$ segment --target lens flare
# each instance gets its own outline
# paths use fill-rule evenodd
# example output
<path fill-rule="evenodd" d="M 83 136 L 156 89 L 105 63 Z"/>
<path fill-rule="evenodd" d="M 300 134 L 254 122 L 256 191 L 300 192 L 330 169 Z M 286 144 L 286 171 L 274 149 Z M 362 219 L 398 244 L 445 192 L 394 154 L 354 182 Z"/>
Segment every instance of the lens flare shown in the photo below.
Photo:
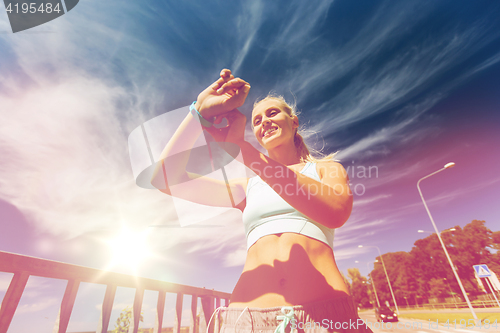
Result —
<path fill-rule="evenodd" d="M 147 243 L 147 236 L 146 232 L 135 232 L 123 227 L 119 234 L 113 239 L 107 242 L 112 252 L 112 266 L 121 266 L 135 270 L 147 259 L 152 256 Z"/>

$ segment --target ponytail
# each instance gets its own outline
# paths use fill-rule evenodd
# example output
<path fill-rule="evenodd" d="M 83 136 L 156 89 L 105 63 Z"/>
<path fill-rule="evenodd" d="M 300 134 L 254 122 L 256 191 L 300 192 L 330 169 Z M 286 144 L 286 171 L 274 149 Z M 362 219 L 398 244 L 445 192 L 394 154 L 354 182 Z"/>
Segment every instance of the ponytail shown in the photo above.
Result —
<path fill-rule="evenodd" d="M 301 134 L 297 131 L 296 130 L 294 138 L 294 142 L 296 149 L 298 157 L 299 157 L 301 162 L 306 162 L 315 160 L 312 156 L 306 144 L 305 143 L 303 138 Z"/>

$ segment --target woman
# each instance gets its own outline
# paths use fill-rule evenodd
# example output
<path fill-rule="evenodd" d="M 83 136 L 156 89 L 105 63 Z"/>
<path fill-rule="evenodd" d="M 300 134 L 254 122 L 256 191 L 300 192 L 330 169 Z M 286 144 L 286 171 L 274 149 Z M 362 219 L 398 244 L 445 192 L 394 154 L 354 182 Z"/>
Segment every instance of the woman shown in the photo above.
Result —
<path fill-rule="evenodd" d="M 341 227 L 350 215 L 352 207 L 352 195 L 349 188 L 347 175 L 343 167 L 331 159 L 316 160 L 312 157 L 298 132 L 299 122 L 294 110 L 282 98 L 269 96 L 254 105 L 251 122 L 256 139 L 268 152 L 269 157 L 261 153 L 244 139 L 246 118 L 235 109 L 243 105 L 251 86 L 242 79 L 235 77 L 225 68 L 216 82 L 200 93 L 191 110 L 162 153 L 161 160 L 171 156 L 176 152 L 190 150 L 199 135 L 199 123 L 222 145 L 238 145 L 244 164 L 259 176 L 251 178 L 233 179 L 226 183 L 186 172 L 185 167 L 189 158 L 187 154 L 176 158 L 174 162 L 164 161 L 163 166 L 169 184 L 179 184 L 196 178 L 196 191 L 187 187 L 173 191 L 167 185 L 163 192 L 207 205 L 228 206 L 227 195 L 229 189 L 234 206 L 242 211 L 248 250 L 243 272 L 235 287 L 228 307 L 219 309 L 218 315 L 222 322 L 221 332 L 259 332 L 281 330 L 353 332 L 369 331 L 358 317 L 347 287 L 336 265 L 333 253 L 333 229 Z M 225 117 L 229 124 L 223 128 L 215 128 L 211 123 L 220 123 Z M 202 193 L 212 193 L 208 197 Z"/>

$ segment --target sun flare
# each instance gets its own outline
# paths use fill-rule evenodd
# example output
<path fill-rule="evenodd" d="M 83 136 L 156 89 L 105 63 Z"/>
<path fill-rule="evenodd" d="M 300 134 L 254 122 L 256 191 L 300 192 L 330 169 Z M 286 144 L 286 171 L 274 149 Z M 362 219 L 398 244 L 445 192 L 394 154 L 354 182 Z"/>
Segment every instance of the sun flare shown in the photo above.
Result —
<path fill-rule="evenodd" d="M 141 263 L 151 256 L 151 254 L 147 242 L 147 236 L 145 232 L 140 233 L 132 231 L 124 227 L 114 239 L 107 241 L 112 253 L 112 266 L 124 266 L 136 270 Z"/>

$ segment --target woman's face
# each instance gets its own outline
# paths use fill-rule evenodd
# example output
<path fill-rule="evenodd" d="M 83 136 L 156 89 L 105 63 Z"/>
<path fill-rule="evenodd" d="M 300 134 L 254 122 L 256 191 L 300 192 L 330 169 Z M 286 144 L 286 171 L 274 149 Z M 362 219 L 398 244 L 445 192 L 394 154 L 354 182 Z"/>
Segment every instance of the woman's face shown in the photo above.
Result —
<path fill-rule="evenodd" d="M 291 140 L 293 142 L 296 130 L 298 127 L 298 119 L 296 116 L 290 117 L 286 111 L 283 104 L 280 100 L 270 99 L 257 104 L 252 113 L 252 125 L 254 134 L 261 145 L 267 150 L 269 150 Z"/>

